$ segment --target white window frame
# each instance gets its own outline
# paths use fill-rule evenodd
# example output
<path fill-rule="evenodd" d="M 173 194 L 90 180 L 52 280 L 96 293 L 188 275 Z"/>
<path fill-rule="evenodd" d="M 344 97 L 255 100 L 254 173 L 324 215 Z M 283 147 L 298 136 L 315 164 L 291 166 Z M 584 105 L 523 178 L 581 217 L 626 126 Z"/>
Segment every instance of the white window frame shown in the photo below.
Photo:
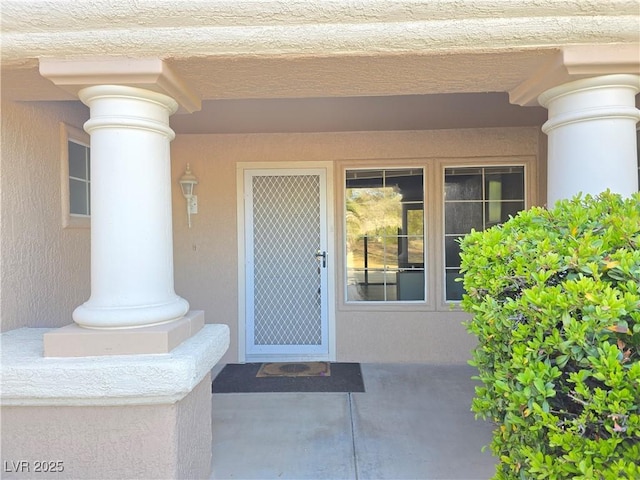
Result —
<path fill-rule="evenodd" d="M 341 186 L 341 200 L 340 204 L 342 224 L 342 238 L 340 239 L 342 251 L 340 266 L 342 288 L 341 297 L 341 306 L 343 310 L 350 310 L 365 311 L 369 310 L 380 311 L 415 310 L 432 310 L 432 290 L 429 285 L 430 271 L 432 267 L 432 257 L 429 248 L 429 226 L 428 221 L 429 217 L 428 184 L 428 176 L 431 170 L 426 162 L 421 159 L 416 159 L 417 163 L 405 162 L 394 164 L 393 160 L 385 161 L 374 161 L 363 164 L 349 162 L 342 165 Z M 347 233 L 346 218 L 346 179 L 347 171 L 364 170 L 401 170 L 403 169 L 412 170 L 421 169 L 423 177 L 423 253 L 424 264 L 423 272 L 425 296 L 423 300 L 381 300 L 377 301 L 355 300 L 348 300 L 347 263 L 347 250 L 346 237 Z"/>
<path fill-rule="evenodd" d="M 404 158 L 341 160 L 337 165 L 341 173 L 340 178 L 336 178 L 336 190 L 341 192 L 336 208 L 336 216 L 340 217 L 340 230 L 336 240 L 343 251 L 338 266 L 338 309 L 342 312 L 461 312 L 460 301 L 446 301 L 445 249 L 444 240 L 444 173 L 446 168 L 520 166 L 524 167 L 524 190 L 525 210 L 534 205 L 541 205 L 540 199 L 544 198 L 544 178 L 539 178 L 539 169 L 537 156 L 533 154 L 517 154 L 477 156 L 420 157 Z M 384 169 L 386 168 L 422 168 L 424 173 L 425 284 L 427 294 L 424 302 L 414 301 L 398 302 L 346 301 L 346 238 L 345 199 L 346 171 L 357 169 Z"/>
<path fill-rule="evenodd" d="M 525 161 L 519 161 L 514 159 L 514 161 L 465 163 L 464 164 L 448 163 L 442 164 L 440 170 L 440 192 L 441 212 L 440 239 L 441 243 L 440 260 L 441 264 L 440 273 L 441 280 L 439 286 L 440 290 L 439 299 L 439 310 L 455 308 L 460 310 L 461 300 L 448 300 L 446 288 L 446 275 L 447 271 L 446 262 L 446 249 L 445 244 L 446 240 L 445 227 L 446 216 L 445 209 L 446 205 L 444 196 L 445 190 L 445 173 L 447 169 L 481 168 L 506 167 L 522 167 L 524 176 L 523 181 L 523 190 L 524 210 L 529 209 L 532 203 L 529 197 L 530 187 L 529 185 L 532 180 L 531 168 L 529 163 Z"/>
<path fill-rule="evenodd" d="M 70 141 L 86 147 L 90 149 L 90 137 L 87 133 L 80 129 L 64 123 L 60 123 L 61 136 L 60 158 L 61 162 L 61 204 L 62 222 L 63 228 L 90 228 L 90 215 L 72 214 L 70 210 L 69 165 L 69 151 L 68 142 Z M 90 177 L 86 180 L 90 183 Z"/>

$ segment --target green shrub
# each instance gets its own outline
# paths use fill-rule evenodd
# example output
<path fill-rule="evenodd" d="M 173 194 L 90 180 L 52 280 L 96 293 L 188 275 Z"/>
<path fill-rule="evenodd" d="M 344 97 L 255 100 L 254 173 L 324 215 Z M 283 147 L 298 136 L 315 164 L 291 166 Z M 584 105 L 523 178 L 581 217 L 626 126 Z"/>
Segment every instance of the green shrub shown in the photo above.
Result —
<path fill-rule="evenodd" d="M 470 363 L 478 368 L 481 385 L 477 387 L 472 409 L 478 416 L 496 422 L 491 448 L 500 461 L 494 479 L 640 479 L 640 193 L 628 199 L 606 192 L 596 197 L 587 196 L 559 202 L 553 210 L 534 208 L 521 213 L 504 224 L 481 232 L 473 232 L 463 239 L 461 256 L 465 291 L 462 307 L 474 317 L 465 327 L 479 338 Z"/>

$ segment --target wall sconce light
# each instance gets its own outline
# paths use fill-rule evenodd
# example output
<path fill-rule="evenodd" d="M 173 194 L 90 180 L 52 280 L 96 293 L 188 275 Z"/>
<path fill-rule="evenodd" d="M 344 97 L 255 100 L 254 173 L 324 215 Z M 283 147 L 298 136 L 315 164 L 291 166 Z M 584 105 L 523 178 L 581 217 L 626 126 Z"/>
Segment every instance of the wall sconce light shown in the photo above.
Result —
<path fill-rule="evenodd" d="M 194 187 L 198 182 L 196 178 L 191 172 L 189 163 L 187 164 L 185 172 L 179 181 L 183 195 L 187 201 L 187 205 L 188 227 L 191 228 L 191 214 L 197 214 L 197 197 L 194 193 Z"/>

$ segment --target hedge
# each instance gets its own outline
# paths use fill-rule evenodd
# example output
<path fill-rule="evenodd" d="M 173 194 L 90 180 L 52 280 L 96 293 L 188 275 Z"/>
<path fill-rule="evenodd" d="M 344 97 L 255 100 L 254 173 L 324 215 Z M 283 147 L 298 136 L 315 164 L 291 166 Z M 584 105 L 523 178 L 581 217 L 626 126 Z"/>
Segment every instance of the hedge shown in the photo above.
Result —
<path fill-rule="evenodd" d="M 502 225 L 480 232 L 473 232 L 461 240 L 461 267 L 465 291 L 461 306 L 474 316 L 465 327 L 479 339 L 470 363 L 477 367 L 479 384 L 471 406 L 476 416 L 496 422 L 490 449 L 499 460 L 494 479 L 640 479 L 640 193 L 626 199 L 608 191 L 596 196 L 579 196 L 559 203 L 551 210 L 535 207 L 521 213 Z"/>

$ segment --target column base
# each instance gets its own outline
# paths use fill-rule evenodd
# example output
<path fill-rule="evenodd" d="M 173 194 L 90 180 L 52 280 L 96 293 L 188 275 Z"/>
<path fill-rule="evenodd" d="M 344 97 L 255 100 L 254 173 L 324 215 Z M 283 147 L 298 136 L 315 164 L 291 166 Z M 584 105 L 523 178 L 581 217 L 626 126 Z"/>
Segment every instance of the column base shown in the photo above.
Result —
<path fill-rule="evenodd" d="M 53 478 L 57 479 L 100 478 L 118 479 L 141 478 L 209 478 L 211 469 L 211 370 L 229 346 L 229 328 L 224 325 L 205 325 L 200 331 L 166 355 L 133 355 L 71 358 L 46 358 L 42 357 L 43 335 L 53 330 L 23 328 L 2 334 L 1 440 L 1 478 Z"/>
<path fill-rule="evenodd" d="M 158 354 L 167 353 L 198 332 L 204 325 L 204 311 L 190 311 L 183 318 L 167 323 L 144 327 L 120 329 L 95 329 L 85 328 L 76 324 L 71 324 L 43 335 L 44 357 L 70 357 L 116 355 Z"/>
<path fill-rule="evenodd" d="M 139 327 L 157 325 L 179 319 L 189 311 L 189 303 L 178 295 L 163 304 L 144 305 L 129 307 L 109 307 L 95 306 L 91 299 L 76 308 L 72 314 L 73 320 L 79 325 L 89 328 L 99 328 L 106 329 Z"/>

